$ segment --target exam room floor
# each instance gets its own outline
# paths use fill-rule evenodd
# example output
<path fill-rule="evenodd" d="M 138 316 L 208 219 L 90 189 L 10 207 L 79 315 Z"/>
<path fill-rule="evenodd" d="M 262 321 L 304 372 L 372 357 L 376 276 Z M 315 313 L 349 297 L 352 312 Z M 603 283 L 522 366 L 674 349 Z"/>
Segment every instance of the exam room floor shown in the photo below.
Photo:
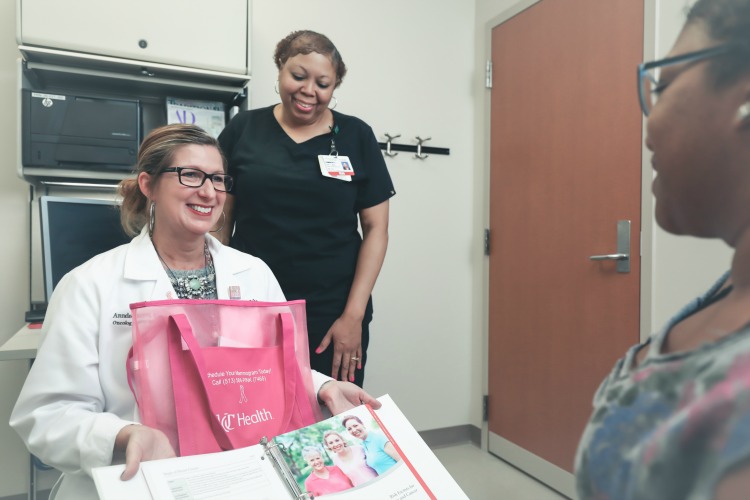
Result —
<path fill-rule="evenodd" d="M 519 500 L 562 500 L 567 498 L 553 490 L 500 459 L 470 443 L 462 444 L 432 449 L 434 453 L 458 483 L 470 499 L 475 500 L 496 499 Z"/>

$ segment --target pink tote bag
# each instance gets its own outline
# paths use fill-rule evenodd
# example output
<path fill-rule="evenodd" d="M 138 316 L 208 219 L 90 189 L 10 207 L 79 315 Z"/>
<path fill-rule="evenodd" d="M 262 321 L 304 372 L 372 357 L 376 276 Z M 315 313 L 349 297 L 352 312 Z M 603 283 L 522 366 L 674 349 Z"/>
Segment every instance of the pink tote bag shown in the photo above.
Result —
<path fill-rule="evenodd" d="M 309 361 L 304 301 L 273 303 L 229 300 L 168 300 L 132 304 L 133 344 L 127 363 L 128 379 L 136 399 L 143 424 L 162 430 L 168 437 L 178 455 L 184 456 L 225 450 L 257 444 L 262 437 L 271 437 L 315 423 L 322 418 L 313 389 Z"/>

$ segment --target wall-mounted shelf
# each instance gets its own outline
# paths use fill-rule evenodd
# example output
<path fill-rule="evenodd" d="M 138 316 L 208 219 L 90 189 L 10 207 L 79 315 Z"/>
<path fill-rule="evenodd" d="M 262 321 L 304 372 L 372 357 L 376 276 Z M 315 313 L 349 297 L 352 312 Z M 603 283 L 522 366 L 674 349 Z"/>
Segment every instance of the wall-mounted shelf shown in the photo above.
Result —
<path fill-rule="evenodd" d="M 80 78 L 93 77 L 105 78 L 113 80 L 127 80 L 131 86 L 134 82 L 146 88 L 169 86 L 199 88 L 222 93 L 241 93 L 247 86 L 251 78 L 247 75 L 175 66 L 131 59 L 126 59 L 53 49 L 21 45 L 17 48 L 21 53 L 28 69 L 47 74 L 51 81 L 64 78 L 64 75 L 76 75 Z"/>
<path fill-rule="evenodd" d="M 18 47 L 22 57 L 19 63 L 19 107 L 18 118 L 19 142 L 18 172 L 20 177 L 35 185 L 45 179 L 101 180 L 116 182 L 128 176 L 128 172 L 122 170 L 62 164 L 58 167 L 45 167 L 25 165 L 22 157 L 23 147 L 24 94 L 76 95 L 137 101 L 140 133 L 136 145 L 152 129 L 167 123 L 166 98 L 171 97 L 188 100 L 203 100 L 223 103 L 227 112 L 227 121 L 231 107 L 246 109 L 247 104 L 249 76 L 245 75 L 104 56 L 40 47 L 22 45 Z"/>

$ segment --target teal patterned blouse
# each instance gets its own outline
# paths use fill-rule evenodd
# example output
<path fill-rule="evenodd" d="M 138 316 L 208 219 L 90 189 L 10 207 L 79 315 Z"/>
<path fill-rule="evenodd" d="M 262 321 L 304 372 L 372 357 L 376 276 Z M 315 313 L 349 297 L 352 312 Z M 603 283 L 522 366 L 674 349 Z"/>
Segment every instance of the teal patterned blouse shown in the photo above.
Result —
<path fill-rule="evenodd" d="M 748 315 L 749 325 L 732 334 L 688 352 L 660 354 L 661 348 L 672 326 L 715 301 L 717 292 L 728 278 L 728 272 L 703 296 L 696 299 L 669 322 L 663 330 L 643 344 L 632 347 L 602 383 L 594 396 L 592 416 L 583 434 L 576 457 L 576 476 L 578 493 L 581 500 L 591 499 L 686 500 L 711 498 L 718 482 L 732 467 L 750 459 L 750 310 Z M 648 354 L 639 366 L 633 367 L 634 358 L 640 348 L 648 349 Z"/>

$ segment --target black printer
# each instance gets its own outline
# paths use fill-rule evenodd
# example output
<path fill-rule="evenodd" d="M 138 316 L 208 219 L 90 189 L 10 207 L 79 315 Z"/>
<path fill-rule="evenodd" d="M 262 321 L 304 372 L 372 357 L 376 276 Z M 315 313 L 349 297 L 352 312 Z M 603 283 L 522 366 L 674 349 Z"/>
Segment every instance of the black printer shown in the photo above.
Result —
<path fill-rule="evenodd" d="M 140 136 L 140 103 L 136 100 L 22 90 L 22 164 L 27 167 L 78 169 L 110 171 L 131 171 L 135 164 Z"/>

